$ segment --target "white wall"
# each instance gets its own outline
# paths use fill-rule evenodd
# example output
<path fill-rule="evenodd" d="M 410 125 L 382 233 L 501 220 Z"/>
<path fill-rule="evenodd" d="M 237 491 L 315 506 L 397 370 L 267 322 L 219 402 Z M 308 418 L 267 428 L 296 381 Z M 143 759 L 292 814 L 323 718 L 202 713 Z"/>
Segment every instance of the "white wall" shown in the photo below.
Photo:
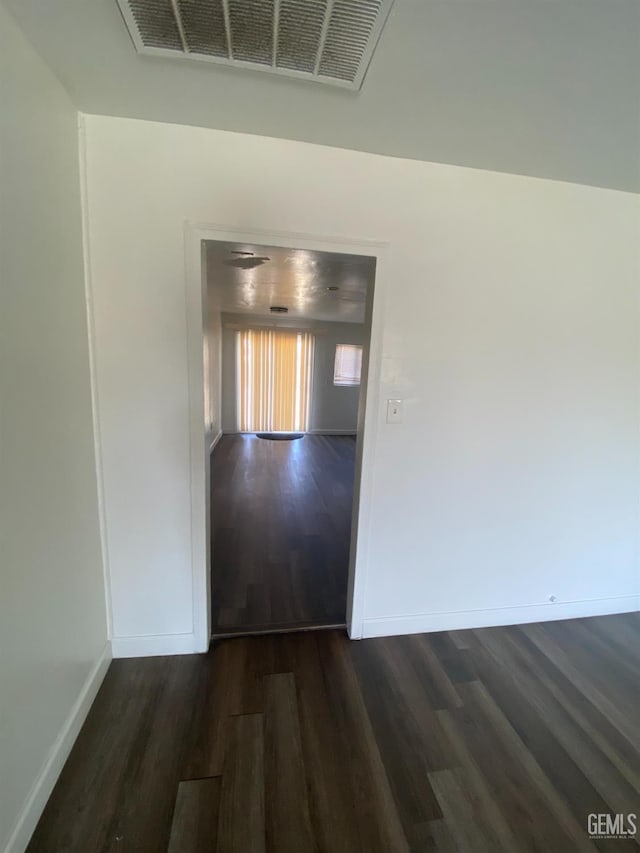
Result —
<path fill-rule="evenodd" d="M 333 382 L 334 363 L 336 346 L 340 343 L 364 345 L 368 329 L 362 324 L 315 321 L 297 321 L 294 326 L 301 329 L 312 328 L 319 330 L 315 337 L 312 384 L 309 418 L 309 432 L 355 433 L 357 428 L 359 395 L 360 387 L 336 387 Z M 237 432 L 236 364 L 235 333 L 233 328 L 223 326 L 222 341 L 222 427 L 224 432 Z M 261 318 L 248 315 L 224 315 L 222 323 L 241 324 L 245 322 L 259 322 Z"/>
<path fill-rule="evenodd" d="M 356 432 L 358 421 L 358 408 L 360 392 L 360 386 L 335 386 L 333 381 L 336 346 L 340 344 L 354 344 L 364 346 L 368 332 L 364 325 L 344 323 L 321 324 L 324 333 L 316 337 L 314 352 L 313 381 L 313 392 L 310 409 L 309 428 L 311 432 Z"/>
<path fill-rule="evenodd" d="M 236 367 L 236 332 L 224 325 L 227 321 L 223 318 L 221 365 L 222 404 L 221 408 L 222 416 L 222 429 L 224 433 L 236 433 L 238 429 L 236 390 L 237 386 Z"/>
<path fill-rule="evenodd" d="M 204 296 L 203 321 L 203 363 L 205 426 L 206 443 L 208 447 L 219 438 L 222 428 L 223 394 L 222 375 L 222 365 L 223 331 L 221 321 L 221 313 L 206 297 L 206 292 Z"/>
<path fill-rule="evenodd" d="M 637 244 L 640 208 L 638 196 L 576 185 L 377 156 L 267 138 L 106 117 L 87 118 L 93 283 L 95 292 L 99 384 L 115 629 L 120 637 L 151 633 L 165 638 L 192 630 L 189 519 L 189 429 L 184 307 L 184 220 L 389 242 L 378 306 L 384 326 L 377 442 L 373 462 L 370 530 L 360 532 L 368 544 L 364 634 L 507 622 L 618 610 L 638 606 L 640 443 Z M 386 425 L 383 402 L 392 396 L 406 400 L 403 424 Z"/>
<path fill-rule="evenodd" d="M 0 3 L 0 248 L 1 270 L 0 309 L 0 850 L 23 850 L 109 661 L 97 498 L 83 264 L 78 152 L 77 115 L 64 91 L 24 39 Z"/>

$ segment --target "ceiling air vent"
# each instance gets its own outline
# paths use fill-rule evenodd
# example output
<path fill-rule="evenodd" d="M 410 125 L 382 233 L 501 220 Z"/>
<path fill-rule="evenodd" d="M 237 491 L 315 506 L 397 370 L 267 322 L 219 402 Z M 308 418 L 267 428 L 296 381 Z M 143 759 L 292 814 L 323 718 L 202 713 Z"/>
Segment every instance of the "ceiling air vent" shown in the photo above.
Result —
<path fill-rule="evenodd" d="M 170 57 L 185 57 L 312 80 L 355 90 L 360 88 L 377 42 L 394 0 L 117 0 L 135 46 L 140 54 Z"/>

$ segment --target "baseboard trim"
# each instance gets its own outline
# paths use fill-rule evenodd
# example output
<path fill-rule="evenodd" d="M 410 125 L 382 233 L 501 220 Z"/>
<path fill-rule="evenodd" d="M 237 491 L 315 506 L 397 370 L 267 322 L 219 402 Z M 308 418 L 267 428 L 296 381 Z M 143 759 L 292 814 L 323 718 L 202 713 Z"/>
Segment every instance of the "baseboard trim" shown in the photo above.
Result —
<path fill-rule="evenodd" d="M 355 436 L 357 435 L 357 429 L 341 430 L 319 429 L 308 430 L 308 434 L 314 435 L 318 435 Z"/>
<path fill-rule="evenodd" d="M 52 791 L 79 733 L 106 673 L 112 658 L 111 645 L 107 642 L 99 658 L 92 668 L 66 720 L 56 738 L 25 802 L 3 853 L 24 853 Z"/>
<path fill-rule="evenodd" d="M 207 650 L 199 648 L 196 636 L 192 633 L 179 634 L 146 635 L 127 637 L 114 637 L 111 642 L 114 659 L 137 657 L 167 656 L 200 653 Z"/>
<path fill-rule="evenodd" d="M 325 435 L 348 436 L 357 436 L 357 429 L 341 430 L 317 429 L 311 429 L 313 430 L 308 430 L 303 434 L 308 435 Z M 234 430 L 228 430 L 224 429 L 221 434 L 228 435 L 255 435 L 255 432 Z M 219 435 L 215 440 L 216 443 L 219 439 Z"/>
<path fill-rule="evenodd" d="M 213 451 L 223 434 L 222 430 L 219 430 L 217 434 L 213 438 L 211 441 L 209 449 L 209 453 L 213 452 Z"/>
<path fill-rule="evenodd" d="M 322 623 L 316 624 L 299 622 L 301 623 L 278 624 L 261 628 L 239 628 L 227 631 L 214 631 L 211 636 L 211 640 L 234 639 L 234 638 L 250 636 L 270 636 L 276 634 L 283 634 L 313 632 L 317 632 L 331 630 L 346 630 L 346 623 Z"/>
<path fill-rule="evenodd" d="M 628 595 L 610 598 L 537 604 L 504 608 L 426 613 L 365 619 L 363 623 L 362 638 L 368 638 L 453 630 L 459 630 L 520 624 L 586 617 L 638 611 L 640 607 L 640 595 Z"/>

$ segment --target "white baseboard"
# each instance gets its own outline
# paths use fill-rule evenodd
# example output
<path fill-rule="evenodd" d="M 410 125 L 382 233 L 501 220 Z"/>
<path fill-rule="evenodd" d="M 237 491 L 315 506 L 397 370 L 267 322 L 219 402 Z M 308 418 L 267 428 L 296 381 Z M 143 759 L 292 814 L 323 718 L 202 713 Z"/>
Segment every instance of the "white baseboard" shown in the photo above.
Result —
<path fill-rule="evenodd" d="M 358 434 L 356 429 L 341 430 L 322 429 L 315 429 L 307 431 L 309 434 L 316 435 L 336 435 L 338 436 L 343 435 L 354 436 Z"/>
<path fill-rule="evenodd" d="M 217 434 L 213 437 L 210 444 L 209 450 L 210 454 L 212 452 L 219 441 L 223 434 L 222 430 L 219 430 Z"/>
<path fill-rule="evenodd" d="M 441 612 L 391 616 L 363 620 L 362 638 L 368 638 L 453 630 L 459 630 L 559 620 L 637 611 L 640 607 L 640 595 L 628 595 L 611 598 L 564 602 L 548 603 L 493 609 Z"/>
<path fill-rule="evenodd" d="M 350 436 L 357 436 L 357 429 L 340 430 L 320 429 L 313 429 L 308 431 L 304 434 L 313 435 L 335 435 L 339 436 L 343 435 Z M 223 435 L 253 435 L 256 433 L 250 432 L 244 432 L 237 430 L 224 430 Z M 217 436 L 214 443 L 220 438 Z"/>
<path fill-rule="evenodd" d="M 101 654 L 84 683 L 81 690 L 38 775 L 21 811 L 3 853 L 23 853 L 27 846 L 45 806 L 89 711 L 109 666 L 112 657 L 110 643 L 107 642 Z"/>
<path fill-rule="evenodd" d="M 115 637 L 111 640 L 113 657 L 117 659 L 122 658 L 190 654 L 199 653 L 203 651 L 198 645 L 197 639 L 193 633 L 173 634 L 149 635 L 126 637 Z"/>

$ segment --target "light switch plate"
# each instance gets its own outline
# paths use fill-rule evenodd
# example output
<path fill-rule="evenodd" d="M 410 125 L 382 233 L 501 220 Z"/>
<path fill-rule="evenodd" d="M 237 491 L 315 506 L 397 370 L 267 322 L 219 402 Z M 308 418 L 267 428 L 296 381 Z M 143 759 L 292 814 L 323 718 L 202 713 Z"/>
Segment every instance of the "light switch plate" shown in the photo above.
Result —
<path fill-rule="evenodd" d="M 401 423 L 403 418 L 403 401 L 399 399 L 389 399 L 387 402 L 387 423 Z"/>

